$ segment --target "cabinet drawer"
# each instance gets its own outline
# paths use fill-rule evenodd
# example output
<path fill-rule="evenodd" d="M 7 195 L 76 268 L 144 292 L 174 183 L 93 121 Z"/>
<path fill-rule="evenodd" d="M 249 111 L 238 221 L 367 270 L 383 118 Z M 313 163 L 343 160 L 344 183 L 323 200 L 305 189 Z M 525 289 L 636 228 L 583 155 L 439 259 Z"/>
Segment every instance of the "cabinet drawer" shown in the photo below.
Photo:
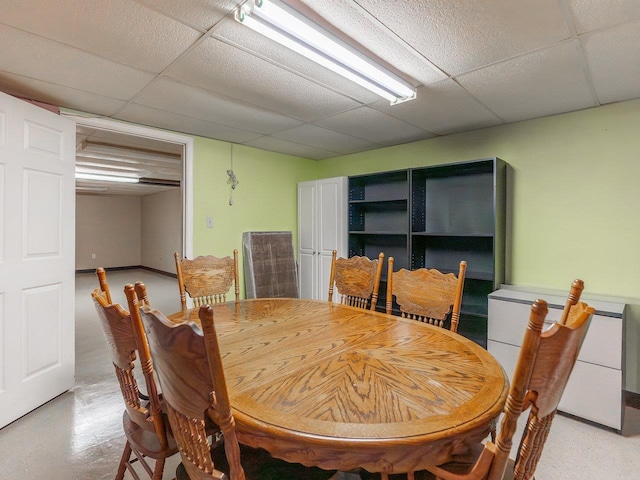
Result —
<path fill-rule="evenodd" d="M 582 347 L 578 360 L 622 371 L 623 346 L 622 335 L 623 321 L 619 318 L 594 315 Z M 490 298 L 488 310 L 488 339 L 516 346 L 521 345 L 530 314 L 530 303 L 521 303 Z M 550 307 L 545 323 L 549 325 L 558 320 L 562 312 L 560 308 Z"/>
<path fill-rule="evenodd" d="M 622 431 L 623 398 L 622 393 L 622 371 L 578 361 L 575 365 L 568 383 L 559 405 L 560 410 Z"/>
<path fill-rule="evenodd" d="M 622 371 L 578 361 L 573 370 L 559 405 L 559 410 L 604 425 L 620 430 L 622 429 Z M 490 340 L 488 340 L 488 350 L 501 364 L 507 373 L 511 382 L 520 350 L 519 347 Z"/>

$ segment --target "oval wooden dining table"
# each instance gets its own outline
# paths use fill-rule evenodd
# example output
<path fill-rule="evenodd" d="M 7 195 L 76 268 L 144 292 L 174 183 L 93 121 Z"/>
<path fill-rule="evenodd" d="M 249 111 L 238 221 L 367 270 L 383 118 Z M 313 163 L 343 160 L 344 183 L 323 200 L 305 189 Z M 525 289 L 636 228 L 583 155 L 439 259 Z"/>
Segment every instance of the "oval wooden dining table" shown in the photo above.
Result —
<path fill-rule="evenodd" d="M 241 443 L 266 449 L 274 456 L 289 461 L 331 470 L 350 471 L 361 467 L 371 472 L 404 472 L 444 463 L 486 438 L 493 420 L 501 413 L 508 392 L 508 379 L 500 365 L 485 349 L 456 333 L 416 321 L 322 301 L 298 299 L 254 299 L 214 306 L 214 316 L 238 437 Z M 199 323 L 197 308 L 169 316 L 173 322 L 193 321 Z"/>

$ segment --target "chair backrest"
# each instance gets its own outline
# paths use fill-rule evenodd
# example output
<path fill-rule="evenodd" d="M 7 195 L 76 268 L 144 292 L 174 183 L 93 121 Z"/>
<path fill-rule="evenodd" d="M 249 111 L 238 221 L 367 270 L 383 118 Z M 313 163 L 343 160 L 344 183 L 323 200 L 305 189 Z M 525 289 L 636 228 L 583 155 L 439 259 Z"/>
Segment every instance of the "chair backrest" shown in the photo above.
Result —
<path fill-rule="evenodd" d="M 186 293 L 192 298 L 195 307 L 226 302 L 226 296 L 233 283 L 235 287 L 235 300 L 239 301 L 238 260 L 238 253 L 235 249 L 232 257 L 219 258 L 212 256 L 199 256 L 192 260 L 185 258 L 181 260 L 178 252 L 174 253 L 181 302 L 183 310 L 187 309 Z"/>
<path fill-rule="evenodd" d="M 150 306 L 150 303 L 146 289 L 146 287 L 143 282 L 139 281 L 134 284 L 135 295 L 140 306 L 145 305 Z M 125 294 L 127 293 L 125 286 Z M 142 333 L 144 334 L 144 330 Z"/>
<path fill-rule="evenodd" d="M 478 479 L 503 480 L 512 444 L 512 438 L 517 428 L 517 421 L 520 414 L 530 408 L 528 420 L 518 450 L 512 477 L 517 480 L 528 480 L 532 478 L 539 460 L 560 400 L 574 366 L 595 309 L 578 301 L 583 284 L 578 280 L 573 284 L 567 307 L 567 316 L 565 324 L 555 323 L 543 332 L 544 321 L 548 311 L 547 303 L 539 298 L 533 303 L 510 390 L 505 406 L 499 432 L 495 444 L 488 442 L 473 467 Z M 449 479 L 460 478 L 441 468 L 430 469 L 438 478 Z"/>
<path fill-rule="evenodd" d="M 108 304 L 112 304 L 112 300 L 106 276 L 106 272 L 103 267 L 96 268 L 96 274 L 99 280 L 100 290 L 105 293 L 105 297 L 108 302 Z"/>
<path fill-rule="evenodd" d="M 129 313 L 117 304 L 110 304 L 108 290 L 96 289 L 92 294 L 93 299 L 107 343 L 110 348 L 113 363 L 127 412 L 132 421 L 144 429 L 157 434 L 160 445 L 163 449 L 167 448 L 167 430 L 161 410 L 161 403 L 153 374 L 153 368 L 149 356 L 144 333 L 136 332 Z M 149 401 L 148 405 L 142 404 L 139 390 L 134 371 L 135 366 L 136 352 L 140 354 L 140 361 L 146 385 Z M 98 274 L 104 280 L 106 286 L 106 276 Z"/>
<path fill-rule="evenodd" d="M 560 319 L 559 319 L 558 323 L 562 325 L 566 324 L 572 307 L 578 303 L 581 295 L 584 288 L 584 282 L 580 279 L 576 279 L 572 283 L 568 297 Z"/>
<path fill-rule="evenodd" d="M 191 480 L 218 478 L 224 478 L 223 473 L 216 469 L 210 454 L 210 447 L 205 429 L 206 414 L 218 425 L 223 433 L 225 450 L 232 480 L 244 480 L 244 474 L 240 461 L 240 453 L 224 375 L 218 342 L 213 321 L 213 312 L 209 305 L 200 307 L 199 313 L 202 329 L 192 322 L 177 325 L 172 323 L 160 312 L 145 305 L 138 310 L 138 315 L 132 315 L 134 322 L 142 322 L 146 331 L 155 366 L 163 391 L 163 395 L 173 434 L 178 444 L 185 469 Z"/>
<path fill-rule="evenodd" d="M 528 479 L 532 477 L 538 462 L 558 405 L 575 363 L 595 309 L 582 302 L 571 308 L 565 325 L 555 324 L 545 332 L 541 332 L 548 309 L 545 300 L 537 300 L 532 306 L 529 324 L 524 339 L 496 444 L 497 450 L 502 454 L 492 469 L 497 472 L 492 478 L 502 478 L 498 473 L 506 462 L 511 446 L 511 437 L 516 427 L 517 418 L 523 410 L 531 408 L 525 432 L 520 443 L 514 469 L 514 479 Z"/>
<path fill-rule="evenodd" d="M 340 295 L 340 303 L 366 309 L 375 310 L 378 298 L 379 287 L 383 264 L 384 254 L 380 252 L 377 259 L 371 260 L 367 257 L 355 256 L 347 259 L 343 258 L 336 258 L 338 252 L 334 249 L 332 256 L 328 301 L 333 302 L 334 283 Z"/>
<path fill-rule="evenodd" d="M 466 269 L 466 261 L 460 261 L 458 276 L 452 273 L 444 274 L 437 270 L 422 268 L 411 271 L 404 269 L 394 272 L 393 268 L 394 262 L 393 256 L 388 258 L 388 268 L 386 304 L 386 313 L 392 314 L 393 296 L 400 308 L 402 317 L 418 320 L 438 326 L 443 327 L 447 317 L 451 316 L 450 330 L 456 332 L 458 327 Z"/>

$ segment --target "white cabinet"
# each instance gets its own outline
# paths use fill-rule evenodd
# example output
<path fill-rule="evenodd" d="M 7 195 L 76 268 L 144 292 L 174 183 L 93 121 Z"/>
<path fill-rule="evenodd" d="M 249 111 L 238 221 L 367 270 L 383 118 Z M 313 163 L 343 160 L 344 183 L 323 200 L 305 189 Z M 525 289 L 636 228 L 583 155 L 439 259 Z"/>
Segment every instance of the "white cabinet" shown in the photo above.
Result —
<path fill-rule="evenodd" d="M 332 251 L 337 250 L 339 256 L 347 257 L 347 176 L 298 183 L 298 253 L 300 292 L 300 298 L 321 299 L 327 299 L 329 279 L 331 265 Z"/>
<path fill-rule="evenodd" d="M 582 300 L 596 309 L 575 366 L 559 405 L 559 410 L 622 431 L 624 407 L 624 355 L 625 351 L 624 338 L 625 326 L 624 321 L 625 303 L 621 302 L 590 299 L 583 295 Z M 531 304 L 538 298 L 548 301 L 549 309 L 546 321 L 549 325 L 560 318 L 566 299 L 565 292 L 503 287 L 489 295 L 487 349 L 500 362 L 510 378 L 514 371 L 524 333 L 529 317 Z"/>

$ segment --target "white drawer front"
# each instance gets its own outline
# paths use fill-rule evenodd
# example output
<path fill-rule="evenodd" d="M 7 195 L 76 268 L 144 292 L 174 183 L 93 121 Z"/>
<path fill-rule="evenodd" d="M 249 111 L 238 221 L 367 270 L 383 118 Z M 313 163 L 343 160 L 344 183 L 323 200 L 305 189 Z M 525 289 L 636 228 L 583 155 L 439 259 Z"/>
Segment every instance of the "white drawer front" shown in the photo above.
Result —
<path fill-rule="evenodd" d="M 513 375 L 519 354 L 520 348 L 515 346 L 499 342 L 488 340 L 487 345 L 487 349 L 491 355 L 495 357 L 502 366 L 509 378 L 509 382 L 512 383 Z"/>
<path fill-rule="evenodd" d="M 622 371 L 616 370 L 578 361 L 575 366 L 559 405 L 559 410 L 620 430 L 622 417 Z M 511 382 L 520 351 L 519 347 L 489 340 L 487 346 L 490 353 L 500 362 L 507 373 Z"/>
<path fill-rule="evenodd" d="M 490 298 L 488 302 L 488 340 L 493 340 L 517 346 L 521 345 L 525 329 L 528 321 L 530 309 L 530 305 L 513 302 L 498 300 Z"/>
<path fill-rule="evenodd" d="M 622 429 L 622 371 L 577 361 L 559 405 L 559 410 L 620 430 Z"/>
<path fill-rule="evenodd" d="M 593 317 L 578 359 L 582 361 L 604 366 L 618 370 L 622 370 L 622 329 L 623 323 L 620 318 L 607 317 L 599 315 Z M 497 341 L 517 346 L 521 345 L 530 312 L 530 304 L 519 303 L 494 299 L 489 299 L 488 320 L 488 339 Z M 562 310 L 557 308 L 550 308 L 546 320 L 549 325 L 560 318 Z"/>
<path fill-rule="evenodd" d="M 622 328 L 623 324 L 622 319 L 602 316 L 598 315 L 594 315 L 591 322 L 578 359 L 582 361 L 611 368 L 622 371 L 623 351 L 623 335 Z"/>

